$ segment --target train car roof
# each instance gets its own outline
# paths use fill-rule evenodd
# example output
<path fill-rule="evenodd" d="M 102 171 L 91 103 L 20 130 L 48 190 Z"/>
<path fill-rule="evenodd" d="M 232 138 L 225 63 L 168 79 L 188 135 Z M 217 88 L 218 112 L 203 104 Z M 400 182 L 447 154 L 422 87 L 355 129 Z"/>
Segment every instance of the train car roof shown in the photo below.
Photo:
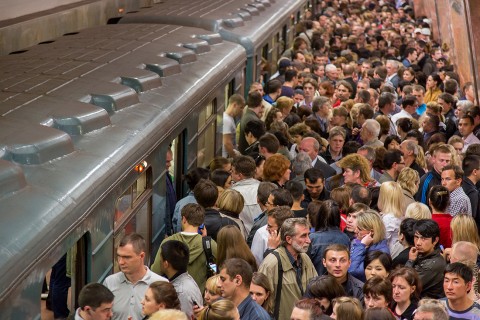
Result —
<path fill-rule="evenodd" d="M 58 240 L 82 223 L 92 209 L 126 173 L 174 130 L 175 125 L 182 123 L 211 92 L 231 78 L 245 64 L 245 53 L 240 45 L 223 41 L 218 33 L 182 26 L 132 24 L 128 25 L 110 25 L 89 29 L 57 39 L 51 43 L 34 46 L 22 54 L 0 57 L 0 217 L 0 288 L 6 288 L 27 276 L 37 255 L 53 249 Z M 1 302 L 9 292 L 0 292 Z"/>
<path fill-rule="evenodd" d="M 199 27 L 220 33 L 225 40 L 241 44 L 247 51 L 247 56 L 253 56 L 255 49 L 271 37 L 271 30 L 281 30 L 285 20 L 290 18 L 293 13 L 304 5 L 306 1 L 294 0 L 279 1 L 275 0 L 229 0 L 225 1 L 219 0 L 208 0 L 193 4 L 188 0 L 166 0 L 149 7 L 128 15 L 120 19 L 120 23 L 133 23 L 137 22 L 152 23 L 167 23 Z"/>

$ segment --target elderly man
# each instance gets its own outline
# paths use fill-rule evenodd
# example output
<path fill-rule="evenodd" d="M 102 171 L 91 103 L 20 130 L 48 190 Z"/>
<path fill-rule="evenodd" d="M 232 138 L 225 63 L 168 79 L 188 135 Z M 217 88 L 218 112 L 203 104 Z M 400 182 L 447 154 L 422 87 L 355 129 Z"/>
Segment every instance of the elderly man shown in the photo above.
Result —
<path fill-rule="evenodd" d="M 394 87 L 395 89 L 398 87 L 399 79 L 400 81 L 398 74 L 397 74 L 399 66 L 398 62 L 394 60 L 387 60 L 386 64 L 387 74 L 387 78 L 385 79 L 385 83 L 390 85 Z"/>
<path fill-rule="evenodd" d="M 415 141 L 409 140 L 404 140 L 400 145 L 400 151 L 402 152 L 405 164 L 405 167 L 408 167 L 417 171 L 418 172 L 420 177 L 422 177 L 425 173 L 424 169 L 420 167 L 416 161 L 417 156 L 419 151 L 418 146 L 418 145 Z"/>
<path fill-rule="evenodd" d="M 338 72 L 337 67 L 333 64 L 327 64 L 325 68 L 325 76 L 324 80 L 328 80 L 328 81 L 332 82 L 333 85 L 335 85 L 337 80 L 338 80 Z"/>
<path fill-rule="evenodd" d="M 373 164 L 376 158 L 376 153 L 375 149 L 369 146 L 361 146 L 357 151 L 357 153 L 365 158 L 368 162 L 370 173 L 371 178 L 372 178 L 377 181 L 379 180 L 382 174 L 378 171 L 373 168 Z"/>
<path fill-rule="evenodd" d="M 315 138 L 311 137 L 304 137 L 301 142 L 299 149 L 304 152 L 308 154 L 312 162 L 312 167 L 321 170 L 324 174 L 325 179 L 330 177 L 336 174 L 336 171 L 326 163 L 325 159 L 318 155 L 320 147 L 319 142 Z"/>
<path fill-rule="evenodd" d="M 374 148 L 378 148 L 383 147 L 384 144 L 378 139 L 378 138 L 380 131 L 380 124 L 375 120 L 371 119 L 367 119 L 362 126 L 361 130 L 360 131 L 360 136 L 362 140 L 366 146 L 370 146 Z"/>
<path fill-rule="evenodd" d="M 280 300 L 274 305 L 274 319 L 287 319 L 292 313 L 294 302 L 304 295 L 309 280 L 318 274 L 310 259 L 306 253 L 311 242 L 309 237 L 310 231 L 310 226 L 305 218 L 291 218 L 286 220 L 281 227 L 280 235 L 281 239 L 281 246 L 276 249 L 273 253 L 268 255 L 260 266 L 259 271 L 267 276 L 271 287 L 274 288 L 274 295 L 280 295 Z M 280 263 L 281 265 L 282 274 L 278 273 Z"/>

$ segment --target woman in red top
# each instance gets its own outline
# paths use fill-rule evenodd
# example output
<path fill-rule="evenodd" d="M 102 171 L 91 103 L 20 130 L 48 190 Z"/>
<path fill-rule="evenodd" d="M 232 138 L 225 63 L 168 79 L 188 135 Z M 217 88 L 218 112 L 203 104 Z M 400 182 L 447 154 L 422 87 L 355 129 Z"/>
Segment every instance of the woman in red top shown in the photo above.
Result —
<path fill-rule="evenodd" d="M 431 208 L 432 212 L 432 220 L 436 221 L 440 228 L 440 238 L 439 243 L 445 247 L 443 248 L 450 248 L 452 243 L 451 230 L 450 225 L 452 218 L 450 214 L 445 212 L 448 206 L 450 201 L 450 197 L 448 189 L 440 185 L 437 185 L 432 187 L 429 193 L 429 204 Z"/>

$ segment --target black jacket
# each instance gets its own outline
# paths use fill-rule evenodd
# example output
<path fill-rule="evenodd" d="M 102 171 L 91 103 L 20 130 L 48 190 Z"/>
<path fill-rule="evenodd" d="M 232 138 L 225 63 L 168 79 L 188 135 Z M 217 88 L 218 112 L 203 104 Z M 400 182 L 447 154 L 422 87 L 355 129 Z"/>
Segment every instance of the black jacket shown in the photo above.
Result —
<path fill-rule="evenodd" d="M 301 205 L 301 207 L 307 209 L 308 206 L 313 200 L 307 190 L 305 189 L 303 193 L 304 195 L 304 200 L 302 200 Z M 330 199 L 330 192 L 324 187 L 317 200 L 324 201 Z"/>
<path fill-rule="evenodd" d="M 317 158 L 314 168 L 321 170 L 324 176 L 324 178 L 325 180 L 330 177 L 336 174 L 336 171 L 331 166 Z"/>
<path fill-rule="evenodd" d="M 464 176 L 462 180 L 462 184 L 461 186 L 466 194 L 469 198 L 471 203 L 472 209 L 472 214 L 474 218 L 477 223 L 477 226 L 480 226 L 480 211 L 479 213 L 480 208 L 479 203 L 480 199 L 480 195 L 475 185 L 471 180 Z"/>
<path fill-rule="evenodd" d="M 224 226 L 229 225 L 234 225 L 240 229 L 237 223 L 231 219 L 226 217 L 221 217 L 219 211 L 212 208 L 205 208 L 205 218 L 204 223 L 207 229 L 207 234 L 212 237 L 216 242 L 217 238 L 218 231 Z"/>
<path fill-rule="evenodd" d="M 405 266 L 412 267 L 416 270 L 423 285 L 423 289 L 421 295 L 422 298 L 428 297 L 429 298 L 439 299 L 444 297 L 443 283 L 444 277 L 444 271 L 446 263 L 443 257 L 440 253 L 440 249 L 436 249 L 431 253 L 424 256 L 419 255 L 415 261 L 409 260 L 406 262 Z"/>

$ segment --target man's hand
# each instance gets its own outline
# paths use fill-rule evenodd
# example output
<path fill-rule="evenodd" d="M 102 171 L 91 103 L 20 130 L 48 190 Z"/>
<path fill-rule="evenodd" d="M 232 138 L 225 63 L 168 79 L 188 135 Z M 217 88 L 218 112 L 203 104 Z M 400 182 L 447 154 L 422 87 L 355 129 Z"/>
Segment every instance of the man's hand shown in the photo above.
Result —
<path fill-rule="evenodd" d="M 418 250 L 414 247 L 412 247 L 409 252 L 409 260 L 414 261 L 417 259 L 418 255 Z"/>
<path fill-rule="evenodd" d="M 268 239 L 267 248 L 270 249 L 275 249 L 279 247 L 281 241 L 279 232 L 276 230 L 272 230 L 269 235 Z"/>

